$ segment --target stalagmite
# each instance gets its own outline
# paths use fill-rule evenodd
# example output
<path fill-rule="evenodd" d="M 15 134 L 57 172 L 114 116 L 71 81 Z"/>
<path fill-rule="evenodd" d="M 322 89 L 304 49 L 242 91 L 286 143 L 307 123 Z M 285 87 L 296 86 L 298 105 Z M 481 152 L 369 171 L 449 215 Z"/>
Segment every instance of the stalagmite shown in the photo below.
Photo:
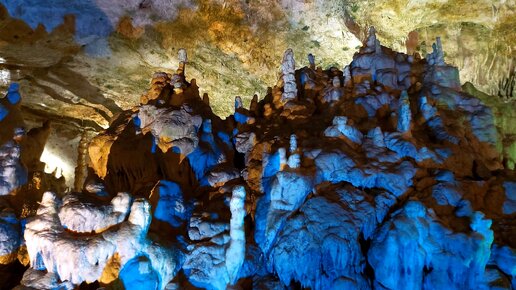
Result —
<path fill-rule="evenodd" d="M 230 202 L 230 210 L 231 214 L 230 225 L 230 239 L 229 246 L 226 252 L 226 266 L 229 276 L 229 281 L 232 285 L 237 281 L 239 272 L 243 264 L 245 257 L 245 229 L 244 225 L 245 209 L 245 202 L 246 192 L 244 186 L 240 186 L 233 188 L 232 195 Z"/>
<path fill-rule="evenodd" d="M 398 131 L 404 133 L 409 131 L 410 129 L 412 117 L 410 109 L 410 103 L 408 95 L 406 91 L 402 91 L 399 101 L 398 118 L 398 122 L 397 127 Z"/>
<path fill-rule="evenodd" d="M 281 66 L 282 77 L 283 81 L 283 91 L 281 99 L 282 102 L 285 103 L 291 100 L 295 100 L 297 96 L 297 86 L 295 78 L 295 62 L 292 49 L 287 49 L 284 54 L 283 59 Z"/>

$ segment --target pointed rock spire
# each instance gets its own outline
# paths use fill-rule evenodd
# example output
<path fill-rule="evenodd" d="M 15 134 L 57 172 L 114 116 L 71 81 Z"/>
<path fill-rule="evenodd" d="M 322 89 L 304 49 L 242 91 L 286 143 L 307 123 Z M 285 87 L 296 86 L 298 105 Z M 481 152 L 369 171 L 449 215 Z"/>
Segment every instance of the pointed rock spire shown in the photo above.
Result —
<path fill-rule="evenodd" d="M 236 96 L 235 98 L 235 102 L 234 107 L 235 105 L 235 111 L 241 108 L 243 108 L 243 102 L 240 96 Z"/>
<path fill-rule="evenodd" d="M 295 62 L 292 49 L 288 48 L 285 52 L 281 66 L 282 75 L 284 88 L 281 100 L 282 104 L 295 99 L 297 95 L 297 86 L 295 78 Z"/>
<path fill-rule="evenodd" d="M 315 56 L 311 53 L 309 53 L 308 56 L 309 65 L 310 69 L 311 69 L 315 70 Z"/>
<path fill-rule="evenodd" d="M 187 54 L 185 49 L 181 48 L 178 52 L 179 65 L 177 70 L 175 74 L 172 76 L 171 81 L 172 86 L 175 93 L 178 94 L 182 93 L 185 79 L 185 67 L 187 60 Z"/>
<path fill-rule="evenodd" d="M 380 43 L 377 39 L 376 36 L 376 30 L 372 25 L 369 29 L 368 35 L 366 40 L 361 50 L 362 50 L 363 53 L 372 53 L 374 52 L 379 53 L 381 52 L 381 48 Z"/>
<path fill-rule="evenodd" d="M 351 82 L 352 77 L 351 75 L 351 71 L 349 65 L 346 65 L 343 70 L 343 80 L 345 86 L 350 80 Z"/>
<path fill-rule="evenodd" d="M 402 92 L 399 100 L 398 115 L 397 130 L 402 133 L 408 132 L 410 130 L 412 115 L 411 117 L 410 103 L 408 95 L 406 90 L 403 90 Z"/>
<path fill-rule="evenodd" d="M 428 64 L 432 65 L 443 66 L 445 65 L 444 57 L 444 53 L 440 37 L 438 37 L 437 36 L 435 44 L 434 42 L 432 46 L 433 50 L 432 53 L 428 54 L 427 57 Z"/>
<path fill-rule="evenodd" d="M 250 105 L 250 111 L 256 113 L 258 109 L 258 96 L 255 94 L 252 99 Z"/>
<path fill-rule="evenodd" d="M 180 74 L 184 75 L 185 70 L 185 66 L 188 60 L 187 57 L 187 53 L 185 49 L 184 48 L 180 48 L 178 52 L 179 67 L 178 68 L 178 74 Z"/>

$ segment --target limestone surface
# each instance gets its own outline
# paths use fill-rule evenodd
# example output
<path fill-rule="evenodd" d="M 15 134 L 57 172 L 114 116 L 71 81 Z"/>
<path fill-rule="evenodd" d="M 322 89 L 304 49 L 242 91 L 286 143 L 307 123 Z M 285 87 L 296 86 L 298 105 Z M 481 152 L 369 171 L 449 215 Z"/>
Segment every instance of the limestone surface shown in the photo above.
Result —
<path fill-rule="evenodd" d="M 20 287 L 63 288 L 97 287 L 135 289 L 447 289 L 513 289 L 516 285 L 515 173 L 495 148 L 502 138 L 496 130 L 493 112 L 482 101 L 462 90 L 457 69 L 447 63 L 442 43 L 438 39 L 429 58 L 417 58 L 382 46 L 374 30 L 370 29 L 365 42 L 345 69 L 314 67 L 314 55 L 308 56 L 308 66 L 301 67 L 292 50 L 287 50 L 281 63 L 277 82 L 262 100 L 255 99 L 248 108 L 239 96 L 234 99 L 234 114 L 222 120 L 210 107 L 209 97 L 201 95 L 196 79 L 187 82 L 185 73 L 194 59 L 181 50 L 179 69 L 154 74 L 149 92 L 133 107 L 118 114 L 107 129 L 93 138 L 89 148 L 89 169 L 83 188 L 77 192 L 53 191 L 45 184 L 35 185 L 35 178 L 26 187 L 13 178 L 0 227 L 0 252 L 12 255 L 24 243 L 30 264 L 24 275 L 19 275 Z M 17 197 L 44 190 L 35 211 L 19 209 Z M 9 148 L 24 138 L 13 129 L 4 144 Z M 4 155 L 18 162 L 15 152 Z"/>

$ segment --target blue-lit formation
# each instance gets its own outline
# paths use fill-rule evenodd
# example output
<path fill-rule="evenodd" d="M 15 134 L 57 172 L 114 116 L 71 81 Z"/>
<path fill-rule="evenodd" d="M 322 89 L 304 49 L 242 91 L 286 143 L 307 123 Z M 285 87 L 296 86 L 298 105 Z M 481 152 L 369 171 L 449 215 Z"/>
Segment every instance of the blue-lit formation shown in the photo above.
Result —
<path fill-rule="evenodd" d="M 223 120 L 212 113 L 208 100 L 200 98 L 197 88 L 184 79 L 185 51 L 177 73 L 157 73 L 152 80 L 153 92 L 162 90 L 170 93 L 147 95 L 139 106 L 121 114 L 106 131 L 95 137 L 90 146 L 91 173 L 82 193 L 71 193 L 61 198 L 50 192 L 44 193 L 37 213 L 29 217 L 23 233 L 31 265 L 21 282 L 23 286 L 70 290 L 84 282 L 106 286 L 121 285 L 127 289 L 180 289 L 191 286 L 209 289 L 225 289 L 230 285 L 244 289 L 513 289 L 516 285 L 516 179 L 513 172 L 505 169 L 494 146 L 498 138 L 491 111 L 477 99 L 462 92 L 456 68 L 445 64 L 439 39 L 427 59 L 395 52 L 380 45 L 372 29 L 367 40 L 350 65 L 341 70 L 315 68 L 313 55 L 309 56 L 310 66 L 296 70 L 292 50 L 285 52 L 279 82 L 263 100 L 254 99 L 247 110 L 236 97 L 234 115 Z M 16 237 L 19 221 L 7 215 L 1 222 L 1 235 Z M 1 253 L 11 253 L 19 244 L 1 242 Z M 0 104 L 8 108 L 14 101 L 16 86 Z M 0 164 L 3 174 L 20 161 L 16 158 Z M 1 146 L 1 152 L 8 152 L 12 142 Z M 2 174 L 2 186 L 11 182 Z"/>

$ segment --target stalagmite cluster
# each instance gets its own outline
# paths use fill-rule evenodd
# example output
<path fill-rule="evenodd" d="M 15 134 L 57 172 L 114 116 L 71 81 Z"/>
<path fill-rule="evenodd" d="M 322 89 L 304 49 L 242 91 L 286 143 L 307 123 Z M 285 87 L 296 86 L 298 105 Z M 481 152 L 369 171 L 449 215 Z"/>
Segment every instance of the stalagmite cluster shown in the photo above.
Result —
<path fill-rule="evenodd" d="M 316 67 L 314 55 L 308 55 L 307 65 L 297 70 L 292 49 L 285 52 L 277 85 L 260 101 L 255 97 L 248 110 L 236 96 L 234 114 L 223 120 L 213 113 L 207 96 L 200 96 L 196 80 L 186 81 L 187 51 L 179 50 L 180 67 L 174 72 L 158 72 L 152 77 L 151 86 L 138 105 L 117 115 L 108 129 L 95 136 L 88 147 L 89 170 L 80 189 L 72 192 L 52 191 L 49 181 L 34 188 L 34 168 L 23 168 L 24 143 L 32 140 L 16 124 L 14 109 L 19 99 L 15 85 L 1 101 L 2 127 L 0 194 L 10 196 L 0 206 L 0 262 L 7 265 L 17 259 L 30 263 L 17 289 L 72 289 L 90 284 L 105 288 L 148 289 L 303 289 L 514 289 L 516 285 L 516 175 L 505 167 L 495 147 L 498 138 L 490 108 L 461 90 L 457 69 L 446 64 L 439 38 L 426 60 L 382 47 L 372 28 L 363 46 L 345 69 Z M 36 201 L 16 198 L 29 192 L 40 198 Z"/>

